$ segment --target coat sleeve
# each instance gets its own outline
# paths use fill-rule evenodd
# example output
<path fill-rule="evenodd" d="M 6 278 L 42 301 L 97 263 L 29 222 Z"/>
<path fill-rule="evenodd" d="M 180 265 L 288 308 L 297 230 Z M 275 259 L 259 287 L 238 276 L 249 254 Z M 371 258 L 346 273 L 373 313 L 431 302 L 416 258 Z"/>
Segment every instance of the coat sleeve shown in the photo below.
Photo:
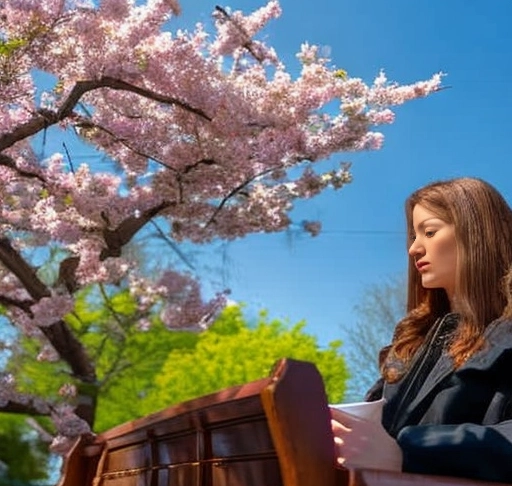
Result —
<path fill-rule="evenodd" d="M 403 471 L 413 473 L 456 476 L 491 481 L 512 482 L 512 419 L 493 426 L 485 426 L 473 424 L 449 425 L 424 425 L 408 426 L 402 429 L 398 435 L 397 440 L 403 452 Z"/>

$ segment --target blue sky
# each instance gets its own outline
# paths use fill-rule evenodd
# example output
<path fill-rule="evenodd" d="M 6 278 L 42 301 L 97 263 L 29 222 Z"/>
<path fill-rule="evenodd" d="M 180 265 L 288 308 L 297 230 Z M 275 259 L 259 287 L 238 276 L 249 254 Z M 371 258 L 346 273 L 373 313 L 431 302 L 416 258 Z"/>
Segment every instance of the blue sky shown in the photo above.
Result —
<path fill-rule="evenodd" d="M 465 0 L 393 0 L 385 2 L 374 0 L 317 0 L 313 2 L 281 0 L 283 15 L 266 29 L 265 36 L 291 69 L 297 66 L 294 56 L 303 41 L 330 47 L 333 64 L 370 83 L 382 67 L 390 79 L 405 83 L 428 78 L 433 72 L 444 71 L 447 75 L 443 81 L 449 88 L 429 98 L 412 102 L 398 109 L 395 125 L 385 128 L 386 141 L 382 151 L 343 155 L 339 159 L 353 161 L 354 182 L 340 191 L 326 193 L 314 200 L 297 205 L 294 215 L 295 220 L 315 218 L 323 222 L 324 232 L 315 239 L 301 234 L 252 235 L 226 246 L 227 265 L 224 281 L 232 290 L 232 298 L 246 302 L 250 311 L 266 307 L 272 316 L 307 321 L 306 329 L 324 343 L 342 337 L 342 328 L 349 329 L 355 322 L 354 308 L 367 286 L 405 272 L 406 264 L 403 202 L 410 192 L 430 181 L 461 176 L 481 177 L 493 184 L 512 202 L 512 189 L 509 139 L 512 128 L 512 30 L 509 25 L 512 12 L 511 0 L 494 0 L 490 2 L 469 2 Z M 215 1 L 182 1 L 183 14 L 175 25 L 191 27 L 196 21 L 208 22 Z M 251 11 L 264 3 L 254 0 L 230 0 L 229 6 L 234 10 Z"/>
<path fill-rule="evenodd" d="M 393 0 L 386 2 L 374 0 L 317 0 L 313 2 L 282 0 L 283 16 L 269 24 L 263 34 L 292 72 L 300 68 L 294 56 L 303 41 L 324 46 L 330 50 L 333 64 L 348 71 L 349 75 L 371 82 L 382 68 L 390 79 L 404 84 L 424 79 L 439 71 L 446 73 L 444 82 L 449 88 L 426 99 L 417 100 L 397 109 L 396 123 L 383 129 L 386 139 L 381 151 L 336 156 L 334 160 L 352 161 L 353 183 L 337 192 L 327 192 L 315 199 L 298 203 L 293 214 L 293 220 L 316 219 L 321 221 L 324 229 L 320 236 L 313 238 L 295 229 L 286 234 L 257 234 L 226 244 L 221 251 L 218 246 L 200 248 L 197 253 L 189 254 L 199 269 L 210 268 L 202 274 L 207 290 L 230 287 L 232 299 L 246 303 L 249 317 L 265 307 L 272 317 L 287 318 L 292 322 L 306 319 L 308 332 L 317 336 L 321 345 L 341 337 L 357 322 L 354 308 L 368 286 L 405 273 L 406 262 L 403 202 L 413 190 L 433 180 L 462 176 L 479 176 L 495 185 L 512 204 L 512 189 L 509 141 L 512 130 L 512 30 L 509 26 L 512 10 L 511 0 L 495 0 L 486 3 L 463 0 Z M 197 21 L 209 24 L 217 0 L 182 0 L 182 16 L 171 21 L 171 29 L 184 28 L 192 29 Z M 230 0 L 219 5 L 249 12 L 263 5 L 260 0 Z M 56 150 L 63 150 L 60 141 L 56 140 Z"/>

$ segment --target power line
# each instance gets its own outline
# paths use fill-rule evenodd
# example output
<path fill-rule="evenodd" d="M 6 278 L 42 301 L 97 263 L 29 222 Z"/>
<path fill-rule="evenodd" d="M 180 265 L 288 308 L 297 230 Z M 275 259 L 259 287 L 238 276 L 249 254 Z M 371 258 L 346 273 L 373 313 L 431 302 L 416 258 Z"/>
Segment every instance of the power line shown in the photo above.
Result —
<path fill-rule="evenodd" d="M 378 230 L 356 230 L 346 229 L 335 230 L 337 229 L 332 230 L 322 229 L 319 234 L 352 234 L 359 235 L 357 234 L 366 235 L 404 235 L 407 233 L 404 231 L 400 231 Z"/>

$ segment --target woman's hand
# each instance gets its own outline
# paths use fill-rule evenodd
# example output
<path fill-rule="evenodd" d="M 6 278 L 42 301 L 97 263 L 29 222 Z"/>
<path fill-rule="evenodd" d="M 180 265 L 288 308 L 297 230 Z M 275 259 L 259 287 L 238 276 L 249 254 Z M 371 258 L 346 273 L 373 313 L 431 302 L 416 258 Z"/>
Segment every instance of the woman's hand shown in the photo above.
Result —
<path fill-rule="evenodd" d="M 396 441 L 388 434 L 380 423 L 359 418 L 340 411 L 331 409 L 332 418 L 331 422 L 338 463 L 348 468 L 362 468 L 401 471 L 402 467 L 402 452 Z"/>

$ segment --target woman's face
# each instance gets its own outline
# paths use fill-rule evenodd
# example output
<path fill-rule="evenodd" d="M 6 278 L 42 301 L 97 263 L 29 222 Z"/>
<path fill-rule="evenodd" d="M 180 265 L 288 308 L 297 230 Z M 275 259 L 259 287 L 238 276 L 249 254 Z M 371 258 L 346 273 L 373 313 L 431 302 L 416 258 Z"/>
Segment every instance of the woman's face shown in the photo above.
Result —
<path fill-rule="evenodd" d="M 454 225 L 446 222 L 418 203 L 413 209 L 413 235 L 411 235 L 412 243 L 409 249 L 410 256 L 414 258 L 417 268 L 420 273 L 423 287 L 428 288 L 444 288 L 451 302 L 454 296 L 457 266 L 457 245 Z"/>

